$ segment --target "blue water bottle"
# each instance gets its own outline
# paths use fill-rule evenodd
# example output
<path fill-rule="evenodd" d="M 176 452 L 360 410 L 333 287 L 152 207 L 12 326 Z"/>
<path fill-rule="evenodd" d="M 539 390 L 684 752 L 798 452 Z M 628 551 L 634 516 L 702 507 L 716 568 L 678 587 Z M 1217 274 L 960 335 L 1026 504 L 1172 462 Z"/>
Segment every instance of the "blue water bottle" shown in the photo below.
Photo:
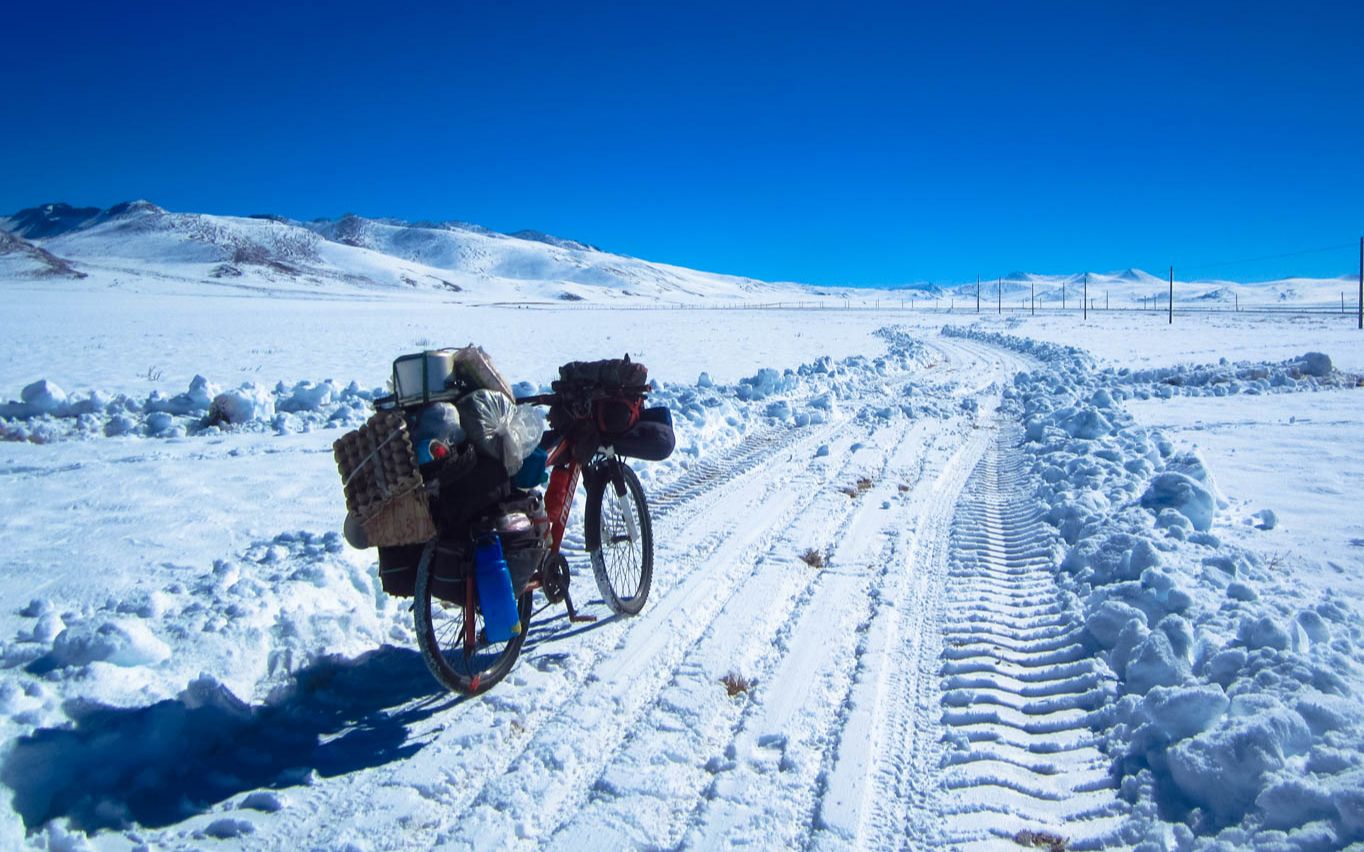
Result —
<path fill-rule="evenodd" d="M 480 608 L 484 619 L 484 631 L 488 641 L 494 643 L 507 641 L 521 632 L 516 599 L 499 537 L 494 533 L 487 533 L 480 537 L 477 544 L 475 558 L 476 582 Z"/>

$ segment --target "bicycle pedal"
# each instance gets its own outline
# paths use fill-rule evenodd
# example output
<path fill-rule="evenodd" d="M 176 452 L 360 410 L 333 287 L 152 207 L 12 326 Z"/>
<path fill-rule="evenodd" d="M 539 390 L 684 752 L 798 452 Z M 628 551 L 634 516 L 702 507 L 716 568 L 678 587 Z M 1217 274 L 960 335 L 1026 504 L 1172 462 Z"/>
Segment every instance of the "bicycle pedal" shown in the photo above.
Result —
<path fill-rule="evenodd" d="M 570 622 L 577 623 L 589 623 L 596 622 L 599 620 L 597 616 L 584 614 L 580 615 L 569 615 Z"/>

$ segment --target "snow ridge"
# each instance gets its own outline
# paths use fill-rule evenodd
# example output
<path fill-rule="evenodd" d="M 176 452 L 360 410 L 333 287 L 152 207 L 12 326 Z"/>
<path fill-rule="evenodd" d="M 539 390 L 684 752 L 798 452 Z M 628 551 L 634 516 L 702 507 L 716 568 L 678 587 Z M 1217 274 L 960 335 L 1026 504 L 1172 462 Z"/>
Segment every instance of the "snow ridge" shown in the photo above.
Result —
<path fill-rule="evenodd" d="M 1124 389 L 1105 387 L 1105 378 L 1075 351 L 967 328 L 952 333 L 1032 352 L 1046 362 L 1046 369 L 1017 375 L 1003 405 L 1022 421 L 1037 483 L 1035 496 L 1066 547 L 1057 579 L 1080 605 L 1086 644 L 1117 676 L 1118 690 L 1093 719 L 1133 817 L 1120 829 L 1123 842 L 1201 847 L 1213 843 L 1311 848 L 1333 847 L 1364 839 L 1364 737 L 1355 698 L 1361 691 L 1360 620 L 1329 591 L 1312 600 L 1254 553 L 1223 543 L 1210 529 L 1221 504 L 1213 477 L 1196 453 L 1177 453 L 1160 431 L 1137 428 L 1121 406 Z"/>

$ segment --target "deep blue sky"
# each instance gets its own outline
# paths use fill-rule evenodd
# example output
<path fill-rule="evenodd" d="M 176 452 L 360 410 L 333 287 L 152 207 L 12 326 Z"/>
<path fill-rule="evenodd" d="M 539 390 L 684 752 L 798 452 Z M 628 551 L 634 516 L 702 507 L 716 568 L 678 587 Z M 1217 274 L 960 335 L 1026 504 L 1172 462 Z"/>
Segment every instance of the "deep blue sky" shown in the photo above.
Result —
<path fill-rule="evenodd" d="M 1263 278 L 1290 273 L 1337 275 L 1355 268 L 1355 248 L 1222 266 L 1227 261 L 1351 243 L 1364 231 L 1364 2 L 1203 2 L 667 3 L 389 2 L 132 2 L 22 3 L 7 8 L 0 33 L 0 76 L 7 88 L 0 114 L 0 214 L 53 199 L 100 206 L 142 196 L 170 209 L 239 214 L 270 212 L 301 218 L 342 214 L 468 220 L 501 230 L 537 228 L 650 259 L 773 279 L 862 284 L 989 277 L 1016 269 L 1053 272 L 1175 265 L 1189 276 Z"/>

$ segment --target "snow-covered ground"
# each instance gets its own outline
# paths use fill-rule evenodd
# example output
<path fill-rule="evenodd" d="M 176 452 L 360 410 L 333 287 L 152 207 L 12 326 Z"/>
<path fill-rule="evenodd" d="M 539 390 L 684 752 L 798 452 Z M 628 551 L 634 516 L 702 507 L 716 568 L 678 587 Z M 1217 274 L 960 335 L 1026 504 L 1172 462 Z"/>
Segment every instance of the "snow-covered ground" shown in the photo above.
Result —
<path fill-rule="evenodd" d="M 1219 533 L 1255 549 L 1282 566 L 1292 565 L 1294 580 L 1341 592 L 1348 603 L 1364 612 L 1364 518 L 1357 501 L 1364 478 L 1364 403 L 1359 392 L 1343 391 L 1315 394 L 1307 405 L 1299 396 L 1170 399 L 1132 402 L 1128 407 L 1140 423 L 1158 428 L 1179 445 L 1197 451 L 1205 458 L 1229 504 L 1218 520 Z M 1274 512 L 1274 524 L 1267 529 L 1260 512 Z"/>
<path fill-rule="evenodd" d="M 1364 838 L 1361 609 L 1364 531 L 1351 504 L 1364 438 L 1359 334 L 1340 317 L 1178 316 L 1174 328 L 1142 312 L 1024 317 L 895 310 L 640 310 L 478 306 L 435 294 L 257 293 L 95 272 L 88 280 L 6 280 L 0 413 L 0 452 L 0 741 L 0 845 L 197 846 L 337 848 L 701 846 L 749 842 L 765 847 L 991 846 L 1001 841 L 1097 845 L 1338 847 Z M 480 700 L 458 701 L 440 692 L 417 656 L 407 605 L 380 593 L 371 552 L 351 551 L 337 535 L 344 512 L 330 443 L 361 418 L 396 354 L 475 340 L 514 381 L 544 384 L 564 360 L 630 355 L 648 365 L 678 419 L 679 451 L 664 464 L 639 464 L 655 511 L 656 584 L 640 617 L 569 626 L 556 608 L 538 617 L 513 675 Z M 246 423 L 205 426 L 212 398 L 227 391 L 248 402 Z M 750 689 L 730 697 L 720 678 L 744 676 Z"/>

